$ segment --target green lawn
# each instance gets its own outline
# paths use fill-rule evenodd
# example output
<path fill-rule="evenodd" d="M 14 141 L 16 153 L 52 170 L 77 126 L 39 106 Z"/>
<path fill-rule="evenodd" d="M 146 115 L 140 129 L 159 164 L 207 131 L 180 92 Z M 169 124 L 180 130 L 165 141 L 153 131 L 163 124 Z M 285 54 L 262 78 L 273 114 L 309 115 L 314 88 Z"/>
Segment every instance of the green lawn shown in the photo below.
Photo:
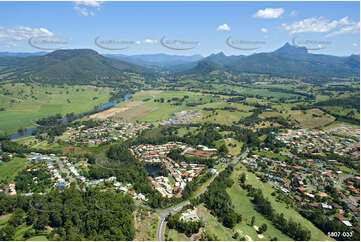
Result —
<path fill-rule="evenodd" d="M 293 239 L 286 235 L 281 232 L 281 231 L 274 227 L 274 225 L 261 214 L 255 210 L 253 204 L 247 196 L 247 192 L 241 188 L 238 184 L 238 180 L 239 174 L 243 171 L 235 169 L 232 175 L 232 177 L 235 182 L 233 186 L 227 190 L 227 191 L 231 197 L 232 203 L 234 205 L 235 211 L 239 212 L 242 216 L 242 222 L 237 225 L 235 229 L 239 230 L 248 235 L 254 240 L 270 240 L 275 237 L 279 240 L 288 241 Z M 255 225 L 259 227 L 263 224 L 267 224 L 267 231 L 263 234 L 265 238 L 259 238 L 257 233 L 255 229 L 248 224 L 250 223 L 252 216 L 255 216 Z"/>
<path fill-rule="evenodd" d="M 12 214 L 6 214 L 8 215 L 4 215 L 0 216 L 0 227 L 6 224 L 9 219 L 10 219 L 11 215 Z"/>
<path fill-rule="evenodd" d="M 217 236 L 219 240 L 223 240 L 230 241 L 234 240 L 232 237 L 234 233 L 233 233 L 231 229 L 225 227 L 217 221 L 217 219 L 212 215 L 210 213 L 203 205 L 199 205 L 198 208 L 198 214 L 205 224 L 205 229 L 211 233 Z"/>
<path fill-rule="evenodd" d="M 15 235 L 15 240 L 24 240 L 23 235 L 24 237 L 25 232 L 30 229 L 31 229 L 31 226 L 27 226 L 25 223 L 16 228 Z"/>
<path fill-rule="evenodd" d="M 260 188 L 267 199 L 271 202 L 272 206 L 275 210 L 275 212 L 279 213 L 283 213 L 286 219 L 291 219 L 291 218 L 295 221 L 299 222 L 306 228 L 311 231 L 311 240 L 318 241 L 333 240 L 316 227 L 308 220 L 301 216 L 297 211 L 292 208 L 287 208 L 286 204 L 276 201 L 275 197 L 270 194 L 275 191 L 271 185 L 267 183 L 264 183 L 257 179 L 253 173 L 249 172 L 243 167 L 243 171 L 239 170 L 238 173 L 245 171 L 247 175 L 247 183 L 252 185 L 255 188 Z"/>
<path fill-rule="evenodd" d="M 12 182 L 17 173 L 26 166 L 26 162 L 25 158 L 20 158 L 16 157 L 11 160 L 12 161 L 6 162 L 2 162 L 2 165 L 0 165 L 0 180 L 7 179 L 7 182 Z"/>
<path fill-rule="evenodd" d="M 44 236 L 35 236 L 30 238 L 26 241 L 48 241 L 48 239 Z"/>
<path fill-rule="evenodd" d="M 169 229 L 168 236 L 168 240 L 179 241 L 187 241 L 191 240 L 185 235 L 186 234 L 180 233 L 174 229 Z"/>

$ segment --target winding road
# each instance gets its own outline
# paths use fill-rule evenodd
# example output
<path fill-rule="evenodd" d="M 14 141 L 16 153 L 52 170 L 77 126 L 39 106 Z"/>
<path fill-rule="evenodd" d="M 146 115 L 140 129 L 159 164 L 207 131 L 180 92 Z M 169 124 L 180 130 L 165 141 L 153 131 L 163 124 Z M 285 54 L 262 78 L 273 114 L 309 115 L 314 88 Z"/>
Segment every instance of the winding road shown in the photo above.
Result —
<path fill-rule="evenodd" d="M 167 216 L 171 213 L 172 213 L 176 212 L 180 210 L 185 206 L 190 204 L 190 200 L 187 200 L 174 207 L 163 210 L 160 209 L 156 211 L 160 217 L 160 219 L 158 223 L 156 239 L 158 240 L 156 241 L 164 241 L 163 235 L 164 235 L 166 223 L 165 220 Z M 241 159 L 244 159 L 247 155 L 249 151 L 248 148 L 246 151 L 231 161 L 227 166 L 216 172 L 216 173 L 211 179 L 208 185 L 194 197 L 198 197 L 204 193 L 209 189 L 209 187 L 213 182 L 216 177 L 225 169 L 230 165 L 234 165 L 238 163 Z"/>

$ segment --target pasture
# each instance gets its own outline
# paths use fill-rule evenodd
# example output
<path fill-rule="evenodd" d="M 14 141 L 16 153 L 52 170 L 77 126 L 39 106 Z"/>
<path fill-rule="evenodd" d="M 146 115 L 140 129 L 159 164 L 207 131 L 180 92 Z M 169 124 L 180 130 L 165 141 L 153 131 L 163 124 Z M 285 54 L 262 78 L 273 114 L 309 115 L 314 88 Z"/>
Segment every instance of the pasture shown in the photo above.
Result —
<path fill-rule="evenodd" d="M 16 132 L 18 128 L 35 126 L 34 122 L 40 118 L 45 117 L 59 113 L 64 114 L 73 112 L 76 114 L 89 111 L 95 107 L 95 106 L 107 103 L 110 97 L 111 88 L 100 88 L 93 86 L 66 86 L 62 87 L 58 86 L 32 84 L 28 85 L 22 84 L 3 84 L 0 93 L 0 106 L 6 110 L 0 112 L 0 129 L 9 132 Z"/>

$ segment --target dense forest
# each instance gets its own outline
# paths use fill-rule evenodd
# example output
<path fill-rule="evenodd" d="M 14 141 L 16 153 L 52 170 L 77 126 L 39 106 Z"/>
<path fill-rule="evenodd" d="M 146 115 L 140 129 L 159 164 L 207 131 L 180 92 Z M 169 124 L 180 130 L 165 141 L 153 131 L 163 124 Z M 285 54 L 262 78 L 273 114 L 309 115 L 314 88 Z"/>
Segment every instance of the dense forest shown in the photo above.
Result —
<path fill-rule="evenodd" d="M 0 215 L 12 213 L 11 217 L 7 225 L 0 229 L 0 240 L 14 240 L 15 232 L 16 228 L 23 224 L 32 227 L 24 235 L 25 239 L 40 233 L 50 226 L 52 230 L 47 237 L 50 240 L 133 240 L 135 233 L 132 214 L 135 208 L 133 200 L 129 195 L 124 195 L 120 193 L 109 192 L 105 193 L 100 191 L 90 190 L 83 192 L 76 190 L 75 186 L 61 190 L 56 190 L 44 195 L 34 195 L 33 197 L 15 196 L 7 196 L 0 192 Z"/>

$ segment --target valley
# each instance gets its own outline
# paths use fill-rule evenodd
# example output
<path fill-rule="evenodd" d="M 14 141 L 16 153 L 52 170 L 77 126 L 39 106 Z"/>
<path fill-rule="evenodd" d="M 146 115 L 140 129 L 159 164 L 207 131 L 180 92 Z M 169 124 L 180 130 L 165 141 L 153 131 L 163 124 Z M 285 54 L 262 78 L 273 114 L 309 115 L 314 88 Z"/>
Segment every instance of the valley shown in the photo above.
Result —
<path fill-rule="evenodd" d="M 5 62 L 0 56 L 0 64 L 7 65 L 2 69 L 0 97 L 0 235 L 7 239 L 32 240 L 243 240 L 251 241 L 290 240 L 357 240 L 359 235 L 359 184 L 360 130 L 359 83 L 354 72 L 346 78 L 344 71 L 334 76 L 331 71 L 327 80 L 311 72 L 305 75 L 296 70 L 292 76 L 279 72 L 260 73 L 252 67 L 250 73 L 239 67 L 232 69 L 233 65 L 246 65 L 238 62 L 221 66 L 228 57 L 219 53 L 196 61 L 187 71 L 168 73 L 148 65 L 137 66 L 140 57 L 132 58 L 132 65 L 123 62 L 86 50 L 63 50 L 46 54 L 55 63 L 43 65 L 27 77 L 25 71 L 32 62 L 17 56 L 12 62 Z M 81 65 L 76 71 L 69 67 L 80 60 L 95 66 L 96 79 L 92 79 Z M 297 65 L 299 60 L 320 61 L 319 57 L 297 49 L 292 65 Z M 286 44 L 272 54 L 282 60 L 296 48 Z M 345 231 L 341 237 L 333 237 L 330 233 L 336 230 Z M 53 78 L 65 71 L 64 79 Z M 41 63 L 44 56 L 36 56 L 37 63 Z M 109 103 L 103 110 L 95 109 Z M 14 72 L 13 65 L 22 67 Z M 16 138 L 9 135 L 20 132 Z"/>

